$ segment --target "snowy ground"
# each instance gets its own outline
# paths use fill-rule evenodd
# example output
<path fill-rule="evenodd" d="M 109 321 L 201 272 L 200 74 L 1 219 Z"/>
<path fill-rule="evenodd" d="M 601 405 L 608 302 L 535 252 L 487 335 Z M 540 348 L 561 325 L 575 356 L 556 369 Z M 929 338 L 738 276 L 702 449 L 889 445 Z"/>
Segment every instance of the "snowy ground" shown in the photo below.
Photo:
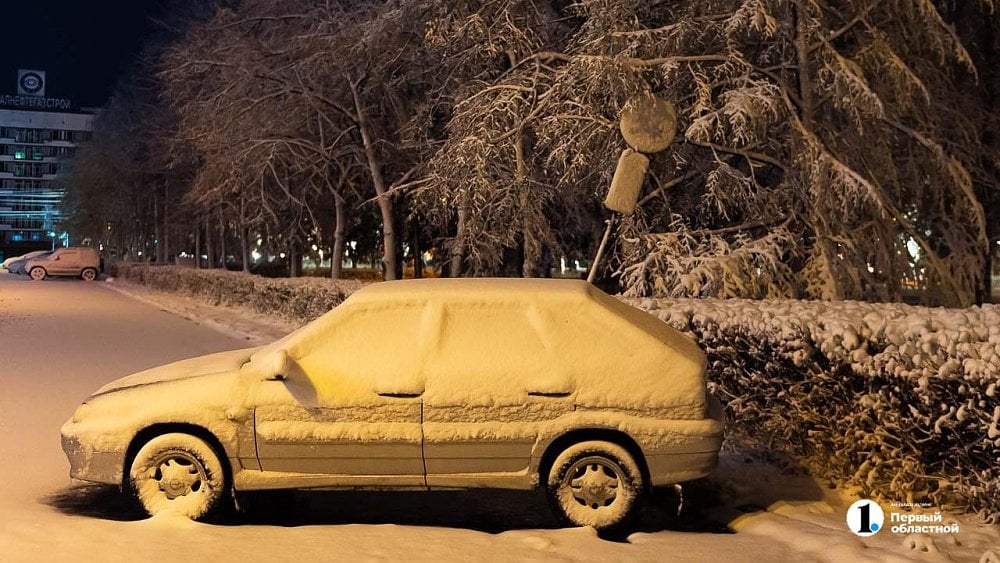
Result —
<path fill-rule="evenodd" d="M 589 529 L 558 529 L 540 497 L 530 493 L 495 491 L 418 493 L 318 492 L 250 498 L 247 515 L 229 515 L 213 525 L 168 518 L 145 519 L 112 488 L 70 483 L 67 463 L 59 447 L 58 429 L 80 401 L 103 383 L 146 367 L 189 356 L 242 347 L 273 338 L 288 329 L 229 309 L 205 307 L 194 301 L 118 284 L 52 280 L 39 283 L 1 273 L 0 277 L 0 561 L 122 561 L 170 559 L 240 561 L 321 560 L 524 560 L 679 561 L 776 560 L 860 561 L 864 560 L 987 561 L 987 549 L 997 549 L 994 561 L 1000 561 L 1000 531 L 961 517 L 958 535 L 906 537 L 885 532 L 864 540 L 849 533 L 844 523 L 845 509 L 855 499 L 845 492 L 827 489 L 773 456 L 730 452 L 715 478 L 686 488 L 685 513 L 676 518 L 676 496 L 660 491 L 641 515 L 637 532 L 617 542 L 600 539 Z M 112 285 L 138 298 L 109 290 Z"/>

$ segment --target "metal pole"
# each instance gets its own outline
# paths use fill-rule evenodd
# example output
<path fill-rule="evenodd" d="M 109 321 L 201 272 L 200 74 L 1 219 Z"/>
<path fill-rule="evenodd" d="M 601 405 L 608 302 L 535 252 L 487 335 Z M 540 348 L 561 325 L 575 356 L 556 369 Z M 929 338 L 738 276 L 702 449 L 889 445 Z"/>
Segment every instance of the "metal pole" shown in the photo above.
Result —
<path fill-rule="evenodd" d="M 606 222 L 607 225 L 587 278 L 587 283 L 594 283 L 601 260 L 605 251 L 616 216 L 614 212 Z"/>

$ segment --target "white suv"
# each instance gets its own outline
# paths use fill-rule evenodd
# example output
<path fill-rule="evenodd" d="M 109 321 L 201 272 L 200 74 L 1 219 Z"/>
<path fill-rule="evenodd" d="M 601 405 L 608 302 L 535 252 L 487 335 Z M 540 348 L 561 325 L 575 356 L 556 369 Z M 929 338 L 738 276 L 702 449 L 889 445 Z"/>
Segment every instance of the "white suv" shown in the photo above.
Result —
<path fill-rule="evenodd" d="M 24 271 L 28 273 L 33 280 L 40 281 L 49 276 L 66 276 L 79 277 L 87 281 L 93 281 L 97 277 L 100 266 L 100 259 L 96 249 L 88 247 L 67 247 L 61 248 L 46 256 L 31 259 L 24 265 Z"/>

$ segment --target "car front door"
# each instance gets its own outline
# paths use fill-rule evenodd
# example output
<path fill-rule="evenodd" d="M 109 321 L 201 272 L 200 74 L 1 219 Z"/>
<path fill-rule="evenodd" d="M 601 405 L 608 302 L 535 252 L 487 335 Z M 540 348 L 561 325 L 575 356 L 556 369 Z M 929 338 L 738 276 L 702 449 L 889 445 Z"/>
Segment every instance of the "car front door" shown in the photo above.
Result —
<path fill-rule="evenodd" d="M 50 273 L 61 275 L 76 275 L 80 272 L 78 271 L 79 259 L 79 251 L 66 249 L 62 249 L 58 254 L 58 259 L 53 262 L 53 268 Z"/>
<path fill-rule="evenodd" d="M 420 325 L 423 308 L 413 303 L 405 306 L 372 308 L 356 306 L 340 312 L 334 322 L 318 322 L 310 334 L 288 350 L 293 366 L 285 381 L 261 381 L 261 399 L 255 410 L 256 454 L 263 470 L 315 476 L 328 486 L 403 485 L 425 485 L 422 451 L 421 404 L 422 384 L 417 378 Z"/>
<path fill-rule="evenodd" d="M 66 251 L 63 249 L 59 249 L 41 261 L 37 262 L 36 265 L 42 266 L 48 275 L 62 275 L 64 267 L 63 256 Z"/>

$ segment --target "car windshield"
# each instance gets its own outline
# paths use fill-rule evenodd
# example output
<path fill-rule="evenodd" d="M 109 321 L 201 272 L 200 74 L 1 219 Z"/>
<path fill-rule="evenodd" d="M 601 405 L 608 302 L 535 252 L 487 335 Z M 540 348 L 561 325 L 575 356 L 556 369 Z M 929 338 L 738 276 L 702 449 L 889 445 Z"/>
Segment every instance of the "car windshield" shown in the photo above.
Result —
<path fill-rule="evenodd" d="M 337 308 L 335 308 L 285 336 L 257 350 L 249 359 L 246 363 L 253 363 L 264 361 L 279 350 L 290 348 L 292 344 L 309 334 L 317 332 L 321 326 L 327 326 L 332 320 Z"/>
<path fill-rule="evenodd" d="M 26 254 L 20 258 L 21 260 L 38 259 L 47 257 L 54 253 L 51 251 L 37 251 Z"/>

